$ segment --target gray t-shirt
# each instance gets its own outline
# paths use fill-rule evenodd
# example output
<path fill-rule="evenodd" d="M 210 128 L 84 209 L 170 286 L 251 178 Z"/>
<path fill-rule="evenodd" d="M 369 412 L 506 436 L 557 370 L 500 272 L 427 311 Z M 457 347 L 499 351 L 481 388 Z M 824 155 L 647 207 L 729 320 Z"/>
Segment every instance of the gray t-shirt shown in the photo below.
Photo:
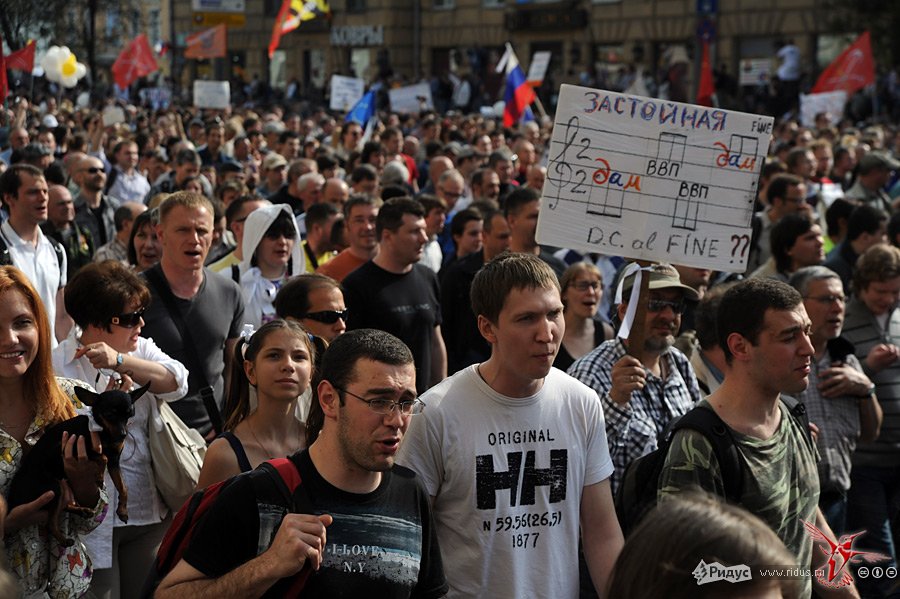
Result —
<path fill-rule="evenodd" d="M 152 284 L 148 285 L 151 293 L 151 302 L 144 315 L 145 324 L 140 336 L 153 339 L 159 348 L 171 357 L 182 363 L 189 371 L 189 394 L 182 400 L 171 404 L 172 409 L 189 426 L 205 435 L 211 428 L 209 417 L 200 397 L 200 389 L 207 384 L 213 387 L 216 400 L 222 406 L 224 387 L 224 350 L 226 340 L 238 338 L 243 320 L 244 307 L 240 288 L 231 280 L 204 269 L 204 280 L 196 295 L 188 300 L 175 297 L 175 301 L 191 334 L 197 355 L 189 355 L 182 333 L 170 315 L 165 303 Z M 191 367 L 196 362 L 200 362 L 205 379 Z M 160 265 L 152 267 L 165 281 Z"/>

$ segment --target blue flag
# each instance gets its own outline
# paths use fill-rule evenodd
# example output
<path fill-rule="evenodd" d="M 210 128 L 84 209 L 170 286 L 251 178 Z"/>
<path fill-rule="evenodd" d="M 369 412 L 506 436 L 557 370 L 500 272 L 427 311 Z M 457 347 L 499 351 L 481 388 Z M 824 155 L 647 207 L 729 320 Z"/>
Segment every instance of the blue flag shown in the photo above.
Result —
<path fill-rule="evenodd" d="M 348 113 L 344 122 L 356 122 L 364 126 L 375 114 L 375 90 L 370 90 L 360 99 Z"/>

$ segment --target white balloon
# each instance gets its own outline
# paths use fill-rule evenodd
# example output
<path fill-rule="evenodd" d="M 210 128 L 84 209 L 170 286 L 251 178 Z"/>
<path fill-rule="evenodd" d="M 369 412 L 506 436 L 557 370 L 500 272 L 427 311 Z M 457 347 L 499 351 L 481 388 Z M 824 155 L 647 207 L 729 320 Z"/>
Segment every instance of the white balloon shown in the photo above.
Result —
<path fill-rule="evenodd" d="M 76 58 L 67 46 L 52 46 L 47 52 L 41 60 L 40 65 L 44 72 L 44 76 L 49 80 L 60 84 L 68 88 L 74 87 L 77 83 L 86 73 L 86 67 L 81 63 L 75 61 L 71 68 L 65 66 Z"/>

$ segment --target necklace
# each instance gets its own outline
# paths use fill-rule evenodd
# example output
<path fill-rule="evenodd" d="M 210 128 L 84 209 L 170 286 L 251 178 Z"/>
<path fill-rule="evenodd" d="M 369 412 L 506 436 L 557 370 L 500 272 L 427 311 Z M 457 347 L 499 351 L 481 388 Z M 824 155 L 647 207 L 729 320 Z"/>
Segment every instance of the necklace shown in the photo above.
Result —
<path fill-rule="evenodd" d="M 249 421 L 247 422 L 248 428 L 253 438 L 258 445 L 264 452 L 269 459 L 273 459 L 276 457 L 274 453 L 269 450 L 259 439 L 256 434 L 251 423 Z"/>
<path fill-rule="evenodd" d="M 269 459 L 273 459 L 276 457 L 278 457 L 275 452 L 270 451 L 258 438 L 252 425 L 248 419 L 247 426 L 254 440 L 265 453 Z M 301 423 L 297 422 L 298 433 L 300 424 Z"/>

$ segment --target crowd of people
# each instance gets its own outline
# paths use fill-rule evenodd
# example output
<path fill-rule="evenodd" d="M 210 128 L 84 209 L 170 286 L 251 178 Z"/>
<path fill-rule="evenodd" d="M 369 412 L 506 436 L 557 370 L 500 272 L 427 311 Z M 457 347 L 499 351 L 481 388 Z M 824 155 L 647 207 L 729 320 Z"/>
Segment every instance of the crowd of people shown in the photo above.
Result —
<path fill-rule="evenodd" d="M 77 542 L 63 547 L 44 530 L 53 493 L 8 510 L 3 527 L 7 587 L 30 597 L 139 597 L 174 512 L 160 494 L 148 440 L 159 427 L 161 401 L 209 443 L 196 489 L 230 481 L 195 528 L 181 560 L 160 580 L 156 597 L 281 597 L 303 589 L 304 596 L 523 597 L 783 596 L 885 597 L 897 592 L 896 577 L 852 577 L 856 563 L 838 563 L 850 577 L 845 586 L 819 584 L 814 573 L 825 561 L 808 530 L 834 540 L 861 530 L 852 547 L 880 555 L 882 572 L 897 571 L 894 532 L 900 496 L 900 129 L 818 119 L 813 129 L 788 119 L 777 122 L 760 181 L 747 271 L 727 274 L 664 262 L 643 270 L 649 280 L 642 348 L 615 334 L 635 294 L 636 269 L 624 257 L 542 246 L 536 241 L 552 121 L 508 127 L 480 115 L 386 114 L 374 128 L 339 120 L 322 110 L 299 115 L 288 108 L 156 111 L 128 105 L 125 123 L 104 123 L 101 111 L 47 98 L 39 103 L 16 102 L 0 151 L 0 492 L 5 496 L 24 455 L 49 425 L 91 410 L 76 399 L 76 385 L 101 391 L 150 385 L 130 420 L 121 458 L 130 516 L 119 517 L 116 488 L 89 454 L 93 438 L 66 439 L 62 501 L 88 510 L 63 514 L 60 528 Z M 629 482 L 629 465 L 660 449 L 664 460 L 654 490 L 660 505 L 640 522 L 624 522 L 613 501 Z M 697 585 L 693 570 L 700 563 L 807 568 L 812 574 Z M 274 492 L 260 465 L 288 455 L 302 480 L 289 501 Z M 698 409 L 712 413 L 734 459 L 719 454 L 723 442 L 689 426 L 666 435 L 677 419 Z"/>

